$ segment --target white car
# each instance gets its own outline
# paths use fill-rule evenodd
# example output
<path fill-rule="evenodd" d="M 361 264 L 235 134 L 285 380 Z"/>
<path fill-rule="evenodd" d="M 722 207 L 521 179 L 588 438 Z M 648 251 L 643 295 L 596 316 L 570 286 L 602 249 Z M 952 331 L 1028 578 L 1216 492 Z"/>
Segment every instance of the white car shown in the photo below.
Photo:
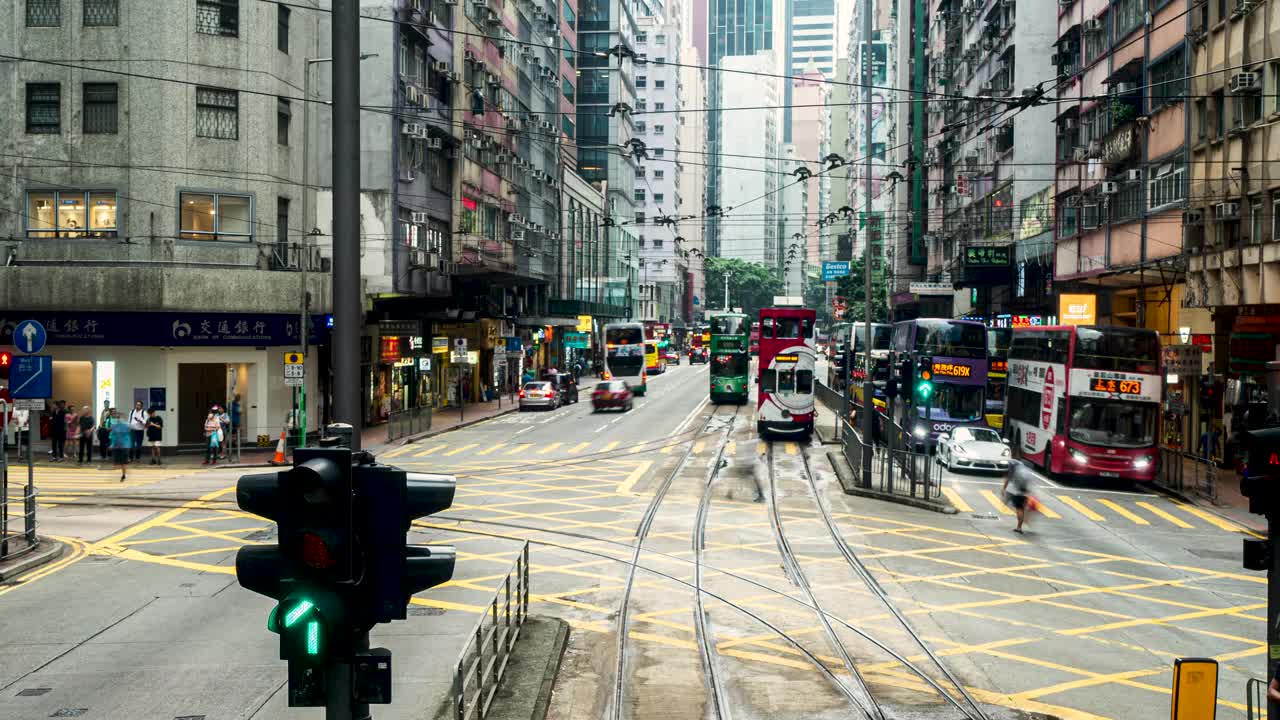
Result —
<path fill-rule="evenodd" d="M 1010 448 L 996 431 L 986 428 L 958 427 L 951 433 L 944 433 L 939 436 L 936 457 L 951 471 L 962 469 L 994 471 L 1008 471 L 1010 464 Z"/>

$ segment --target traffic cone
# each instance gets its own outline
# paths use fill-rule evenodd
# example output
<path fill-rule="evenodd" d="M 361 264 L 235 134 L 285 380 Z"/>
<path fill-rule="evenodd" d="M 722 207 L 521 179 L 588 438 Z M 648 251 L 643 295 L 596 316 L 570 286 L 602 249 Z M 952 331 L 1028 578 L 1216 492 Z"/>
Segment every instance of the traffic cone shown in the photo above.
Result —
<path fill-rule="evenodd" d="M 286 431 L 282 429 L 273 457 L 270 462 L 273 465 L 282 465 L 287 464 L 285 453 L 286 447 Z"/>

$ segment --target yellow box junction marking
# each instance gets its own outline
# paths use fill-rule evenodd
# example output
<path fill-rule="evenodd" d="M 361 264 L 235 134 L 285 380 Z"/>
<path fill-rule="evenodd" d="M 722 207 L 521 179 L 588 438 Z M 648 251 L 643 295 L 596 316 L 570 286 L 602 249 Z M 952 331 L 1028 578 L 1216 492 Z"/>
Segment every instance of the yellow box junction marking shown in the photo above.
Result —
<path fill-rule="evenodd" d="M 443 456 L 454 456 L 463 452 L 469 449 L 477 447 L 480 443 L 471 443 L 457 448 L 443 454 Z"/>
<path fill-rule="evenodd" d="M 947 487 L 943 487 L 942 492 L 958 511 L 972 513 L 973 509 L 954 489 Z"/>
<path fill-rule="evenodd" d="M 1098 522 L 1104 522 L 1105 518 L 1075 499 L 1065 495 L 1059 495 L 1055 498 L 1069 506 L 1089 519 Z"/>

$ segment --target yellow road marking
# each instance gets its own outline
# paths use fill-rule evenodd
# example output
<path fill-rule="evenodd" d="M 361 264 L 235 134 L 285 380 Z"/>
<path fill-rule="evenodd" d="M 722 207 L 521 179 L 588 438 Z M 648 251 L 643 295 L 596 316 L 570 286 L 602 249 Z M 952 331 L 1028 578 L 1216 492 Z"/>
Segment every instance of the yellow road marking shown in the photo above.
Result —
<path fill-rule="evenodd" d="M 604 446 L 601 451 L 603 453 L 611 451 L 619 445 L 619 441 L 612 441 Z"/>
<path fill-rule="evenodd" d="M 735 454 L 736 450 L 736 441 L 731 441 L 726 445 L 725 454 L 730 457 L 731 457 Z"/>
<path fill-rule="evenodd" d="M 71 548 L 71 554 L 58 560 L 51 564 L 42 566 L 29 573 L 14 578 L 15 584 L 0 589 L 0 596 L 29 585 L 39 580 L 63 569 L 85 557 L 87 553 L 87 547 L 83 542 L 69 538 L 56 537 L 52 539 L 68 544 Z"/>
<path fill-rule="evenodd" d="M 381 454 L 382 457 L 389 458 L 397 457 L 410 451 L 410 450 L 417 449 L 411 444 L 410 443 Z"/>
<path fill-rule="evenodd" d="M 439 451 L 448 446 L 444 444 L 440 444 L 426 450 L 416 453 L 413 457 L 423 457 Z"/>
<path fill-rule="evenodd" d="M 768 444 L 762 441 L 757 444 L 757 455 L 763 455 L 767 454 Z"/>
<path fill-rule="evenodd" d="M 1151 513 L 1181 528 L 1188 529 L 1193 529 L 1192 525 L 1177 517 L 1160 509 L 1153 505 L 1144 501 L 1139 501 L 1136 504 Z"/>
<path fill-rule="evenodd" d="M 796 455 L 798 451 L 798 445 L 794 442 L 787 442 L 785 445 L 785 450 L 786 454 L 791 455 Z"/>
<path fill-rule="evenodd" d="M 507 456 L 521 454 L 533 446 L 533 443 L 523 443 L 513 447 L 505 453 Z"/>
<path fill-rule="evenodd" d="M 706 442 L 703 440 L 698 440 L 693 447 L 693 453 L 696 454 L 700 453 L 704 450 L 706 446 Z"/>
<path fill-rule="evenodd" d="M 482 456 L 490 454 L 502 448 L 507 444 L 504 443 L 498 443 L 484 450 L 476 453 L 478 456 Z"/>
<path fill-rule="evenodd" d="M 1054 519 L 1061 519 L 1061 515 L 1037 498 L 1039 504 L 1037 510 L 1039 512 L 1047 518 Z"/>
<path fill-rule="evenodd" d="M 652 461 L 645 461 L 637 465 L 637 466 L 617 489 L 617 494 L 632 494 L 634 486 L 649 468 L 652 464 Z"/>
<path fill-rule="evenodd" d="M 544 448 L 538 451 L 537 454 L 543 455 L 548 454 L 552 452 L 562 445 L 563 443 L 559 442 L 555 442 L 550 444 Z"/>
<path fill-rule="evenodd" d="M 982 489 L 980 492 L 984 497 L 1000 514 L 1007 515 L 1015 515 L 1014 511 L 1009 508 L 990 490 Z"/>
<path fill-rule="evenodd" d="M 1224 519 L 1212 513 L 1207 512 L 1193 505 L 1175 501 L 1174 505 L 1183 511 L 1196 516 L 1215 526 L 1228 532 L 1249 532 L 1245 528 L 1233 522 Z"/>
<path fill-rule="evenodd" d="M 973 512 L 973 509 L 954 489 L 945 487 L 941 489 L 943 493 L 956 509 L 961 512 Z"/>
<path fill-rule="evenodd" d="M 667 444 L 661 448 L 660 453 L 665 455 L 672 454 L 675 449 L 675 445 L 671 444 Z"/>
<path fill-rule="evenodd" d="M 1133 513 L 1117 503 L 1105 498 L 1099 498 L 1099 502 L 1115 512 L 1137 524 L 1142 525 L 1150 525 L 1149 521 Z"/>
<path fill-rule="evenodd" d="M 477 447 L 480 443 L 472 443 L 460 447 L 445 453 L 444 452 L 444 456 L 453 456 L 472 448 Z"/>
<path fill-rule="evenodd" d="M 576 454 L 580 452 L 586 448 L 590 443 L 588 442 L 583 442 L 566 451 L 570 454 Z"/>
<path fill-rule="evenodd" d="M 1105 518 L 1073 498 L 1064 495 L 1062 496 L 1054 496 L 1060 501 L 1069 506 L 1089 519 L 1099 522 L 1104 522 Z"/>

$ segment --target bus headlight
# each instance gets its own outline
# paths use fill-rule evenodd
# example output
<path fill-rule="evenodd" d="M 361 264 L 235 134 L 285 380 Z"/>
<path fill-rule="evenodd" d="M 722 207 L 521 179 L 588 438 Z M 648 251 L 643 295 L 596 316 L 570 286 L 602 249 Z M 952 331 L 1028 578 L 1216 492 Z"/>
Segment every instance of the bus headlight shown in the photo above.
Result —
<path fill-rule="evenodd" d="M 1151 456 L 1143 456 L 1134 459 L 1134 467 L 1137 469 L 1145 469 L 1151 465 L 1152 461 Z"/>
<path fill-rule="evenodd" d="M 1086 463 L 1088 459 L 1085 454 L 1073 448 L 1068 448 L 1068 453 L 1075 462 L 1082 464 Z"/>
<path fill-rule="evenodd" d="M 928 432 L 927 428 L 923 425 L 916 425 L 912 431 L 913 436 L 919 439 L 923 439 L 928 436 Z"/>

